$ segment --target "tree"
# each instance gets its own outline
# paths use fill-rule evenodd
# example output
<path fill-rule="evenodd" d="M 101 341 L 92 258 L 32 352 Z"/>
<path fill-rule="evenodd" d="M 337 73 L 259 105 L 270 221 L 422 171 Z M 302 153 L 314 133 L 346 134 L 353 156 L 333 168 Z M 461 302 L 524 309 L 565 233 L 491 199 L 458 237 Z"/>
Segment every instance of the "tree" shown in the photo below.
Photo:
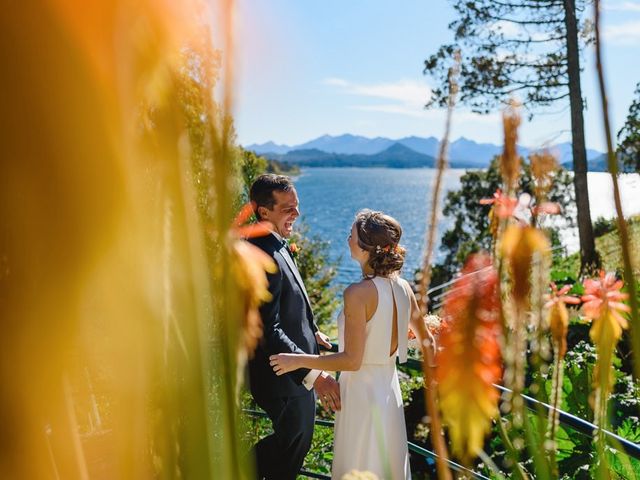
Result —
<path fill-rule="evenodd" d="M 513 96 L 520 96 L 531 117 L 537 108 L 550 106 L 568 99 L 571 111 L 574 184 L 580 242 L 581 264 L 583 270 L 598 264 L 592 228 L 587 183 L 587 165 L 580 74 L 580 49 L 588 37 L 588 24 L 580 22 L 577 13 L 583 10 L 584 0 L 576 8 L 576 0 L 527 0 L 520 2 L 509 0 L 452 0 L 459 17 L 448 26 L 455 32 L 455 43 L 443 46 L 425 61 L 425 72 L 437 80 L 430 105 L 445 106 L 448 96 L 447 72 L 455 50 L 461 49 L 462 61 L 459 78 L 460 101 L 480 113 L 486 113 L 501 106 Z"/>
<path fill-rule="evenodd" d="M 451 279 L 461 268 L 463 263 L 470 253 L 491 249 L 492 236 L 490 231 L 489 206 L 479 204 L 479 198 L 490 198 L 497 189 L 501 187 L 502 179 L 496 157 L 487 170 L 469 170 L 460 178 L 461 188 L 447 193 L 443 213 L 454 220 L 453 227 L 444 233 L 440 249 L 446 254 L 442 263 L 435 265 L 432 284 L 439 285 Z M 574 204 L 571 174 L 560 167 L 556 174 L 554 184 L 549 194 L 549 200 L 565 206 Z M 517 193 L 534 194 L 534 185 L 529 164 L 523 162 L 523 168 Z M 563 225 L 556 224 L 554 228 L 549 228 L 553 245 L 559 245 L 558 229 Z M 573 211 L 564 211 L 563 220 L 566 226 L 574 226 Z"/>
<path fill-rule="evenodd" d="M 622 161 L 626 169 L 640 173 L 640 81 L 636 87 L 635 93 L 636 97 L 631 106 L 625 124 L 618 133 L 618 155 Z"/>

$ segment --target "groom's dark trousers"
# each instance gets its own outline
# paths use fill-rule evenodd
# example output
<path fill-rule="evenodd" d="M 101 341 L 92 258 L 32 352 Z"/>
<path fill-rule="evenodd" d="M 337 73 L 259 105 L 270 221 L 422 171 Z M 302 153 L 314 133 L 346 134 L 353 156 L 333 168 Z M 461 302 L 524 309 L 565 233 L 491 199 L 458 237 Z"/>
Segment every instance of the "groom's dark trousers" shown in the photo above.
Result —
<path fill-rule="evenodd" d="M 260 308 L 263 324 L 264 334 L 249 365 L 250 388 L 255 401 L 268 415 L 272 422 L 274 433 L 260 440 L 254 447 L 258 477 L 273 480 L 294 480 L 302 466 L 305 457 L 310 447 L 313 434 L 315 418 L 315 394 L 304 383 L 309 370 L 302 369 L 277 377 L 269 364 L 269 356 L 278 353 L 319 353 L 315 337 L 316 328 L 309 299 L 292 256 L 283 242 L 271 234 L 249 240 L 271 256 L 278 266 L 278 272 L 268 275 L 271 300 Z"/>

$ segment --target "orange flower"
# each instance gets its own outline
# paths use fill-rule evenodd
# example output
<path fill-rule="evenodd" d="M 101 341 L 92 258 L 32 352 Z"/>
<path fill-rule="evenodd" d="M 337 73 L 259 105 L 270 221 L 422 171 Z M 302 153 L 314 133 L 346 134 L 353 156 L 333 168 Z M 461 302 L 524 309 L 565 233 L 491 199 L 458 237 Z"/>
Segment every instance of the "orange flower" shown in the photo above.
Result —
<path fill-rule="evenodd" d="M 501 189 L 497 189 L 492 198 L 486 199 L 481 199 L 479 203 L 483 205 L 493 205 L 489 213 L 490 225 L 490 231 L 494 239 L 498 236 L 499 221 L 502 218 L 508 218 L 514 215 L 515 210 L 518 204 L 518 199 L 504 195 Z"/>
<path fill-rule="evenodd" d="M 240 210 L 233 223 L 233 227 L 230 232 L 237 237 L 244 238 L 250 238 L 264 236 L 269 234 L 271 230 L 271 225 L 269 222 L 263 221 L 248 225 L 244 225 L 251 217 L 255 211 L 255 206 L 253 202 L 245 204 Z"/>
<path fill-rule="evenodd" d="M 289 249 L 293 258 L 296 259 L 297 259 L 300 250 L 296 243 L 290 243 L 289 245 Z"/>
<path fill-rule="evenodd" d="M 481 205 L 493 205 L 492 211 L 500 218 L 507 218 L 513 215 L 518 204 L 518 199 L 504 195 L 501 189 L 497 189 L 492 198 L 479 200 Z"/>
<path fill-rule="evenodd" d="M 593 320 L 590 336 L 596 347 L 597 357 L 594 373 L 594 393 L 591 399 L 593 403 L 595 423 L 600 426 L 605 425 L 607 414 L 607 402 L 610 390 L 613 384 L 613 373 L 612 364 L 616 345 L 622 334 L 622 329 L 628 328 L 628 322 L 621 314 L 621 312 L 629 312 L 630 308 L 622 302 L 629 296 L 620 292 L 624 282 L 615 278 L 614 274 L 601 271 L 598 279 L 589 279 L 584 282 L 585 294 L 581 297 L 584 303 L 583 308 L 585 315 Z"/>
<path fill-rule="evenodd" d="M 542 231 L 530 226 L 511 225 L 507 227 L 502 239 L 502 255 L 508 259 L 512 280 L 512 292 L 515 300 L 522 305 L 527 305 L 531 286 L 530 278 L 530 274 L 535 254 L 545 255 L 550 251 L 550 246 L 547 238 Z"/>
<path fill-rule="evenodd" d="M 585 294 L 581 297 L 584 304 L 583 309 L 586 316 L 594 320 L 593 332 L 596 321 L 607 314 L 611 316 L 611 321 L 615 320 L 614 331 L 617 339 L 620 338 L 622 329 L 628 328 L 628 321 L 622 316 L 620 312 L 630 312 L 630 307 L 622 302 L 628 298 L 628 294 L 619 292 L 623 285 L 623 280 L 616 280 L 615 274 L 601 271 L 599 275 L 599 279 L 589 279 L 584 282 Z"/>
<path fill-rule="evenodd" d="M 268 289 L 268 280 L 265 273 L 275 273 L 277 269 L 276 265 L 271 257 L 259 248 L 242 239 L 265 235 L 270 232 L 269 224 L 265 222 L 242 226 L 253 215 L 254 209 L 253 204 L 245 204 L 234 221 L 233 227 L 230 231 L 232 248 L 231 253 L 233 261 L 233 269 L 241 296 L 244 300 L 244 325 L 243 323 L 244 343 L 248 353 L 252 353 L 262 333 L 262 323 L 258 309 L 259 305 L 271 299 L 271 295 Z"/>
<path fill-rule="evenodd" d="M 442 323 L 441 319 L 437 315 L 431 314 L 426 314 L 423 318 L 426 330 L 433 336 L 437 336 L 439 332 Z M 411 340 L 416 339 L 416 337 L 412 330 L 408 329 L 408 339 Z"/>
<path fill-rule="evenodd" d="M 566 334 L 567 336 L 569 315 L 565 304 L 579 304 L 581 300 L 576 297 L 565 294 L 570 290 L 571 286 L 567 285 L 558 290 L 556 283 L 551 283 L 552 292 L 548 296 L 548 300 L 544 307 L 549 308 L 547 318 L 553 341 L 559 357 L 563 358 L 567 351 Z"/>
<path fill-rule="evenodd" d="M 499 341 L 500 331 L 500 302 L 498 290 L 498 276 L 489 256 L 484 253 L 470 256 L 462 271 L 461 277 L 457 280 L 445 299 L 443 327 L 440 336 L 440 346 L 436 359 L 436 379 L 438 383 L 441 410 L 444 422 L 448 425 L 452 443 L 452 451 L 467 463 L 482 449 L 485 434 L 491 429 L 491 421 L 498 413 L 497 403 L 500 395 L 493 385 L 501 379 L 502 371 Z"/>

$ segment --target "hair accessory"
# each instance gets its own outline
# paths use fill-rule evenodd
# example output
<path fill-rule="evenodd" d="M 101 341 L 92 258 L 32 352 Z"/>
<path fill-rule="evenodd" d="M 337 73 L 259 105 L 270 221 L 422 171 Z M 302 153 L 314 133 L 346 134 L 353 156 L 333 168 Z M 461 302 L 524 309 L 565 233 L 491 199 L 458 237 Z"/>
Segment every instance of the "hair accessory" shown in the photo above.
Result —
<path fill-rule="evenodd" d="M 395 253 L 399 253 L 401 248 L 403 248 L 398 245 L 392 246 L 393 245 L 389 244 L 384 247 L 379 246 L 381 245 L 376 245 L 375 250 L 376 253 L 379 254 L 383 252 L 386 253 L 392 252 Z"/>

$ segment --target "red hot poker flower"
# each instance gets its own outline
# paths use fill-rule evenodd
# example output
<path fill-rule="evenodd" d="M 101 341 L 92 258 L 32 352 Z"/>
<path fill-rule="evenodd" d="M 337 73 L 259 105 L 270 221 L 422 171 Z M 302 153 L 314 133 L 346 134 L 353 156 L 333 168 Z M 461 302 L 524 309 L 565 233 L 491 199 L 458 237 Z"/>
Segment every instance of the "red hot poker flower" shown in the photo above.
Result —
<path fill-rule="evenodd" d="M 572 287 L 570 285 L 566 285 L 559 290 L 558 289 L 556 284 L 553 282 L 550 284 L 552 292 L 547 296 L 547 302 L 545 305 L 546 308 L 551 308 L 555 303 L 562 302 L 566 304 L 580 304 L 581 300 L 577 297 L 570 295 L 566 295 Z"/>
<path fill-rule="evenodd" d="M 593 320 L 589 334 L 596 347 L 597 358 L 594 370 L 594 391 L 591 399 L 594 410 L 595 423 L 601 427 L 606 422 L 607 410 L 607 403 L 614 380 L 612 364 L 616 345 L 622 334 L 622 330 L 628 328 L 628 322 L 621 314 L 621 312 L 630 312 L 630 307 L 622 303 L 629 295 L 620 292 L 624 282 L 616 279 L 612 273 L 601 271 L 598 279 L 589 279 L 584 282 L 585 293 L 582 297 L 584 313 Z"/>
<path fill-rule="evenodd" d="M 264 236 L 269 234 L 271 230 L 271 223 L 263 221 L 248 225 L 245 224 L 255 212 L 255 205 L 253 201 L 245 204 L 240 210 L 233 223 L 232 233 L 241 238 L 250 238 Z"/>
<path fill-rule="evenodd" d="M 501 189 L 497 189 L 492 198 L 484 199 L 479 200 L 481 205 L 493 205 L 493 210 L 498 217 L 503 218 L 507 218 L 513 215 L 518 204 L 518 199 L 503 194 Z"/>
<path fill-rule="evenodd" d="M 551 283 L 552 292 L 547 296 L 548 300 L 544 307 L 549 308 L 547 319 L 555 347 L 560 358 L 563 358 L 567 349 L 566 337 L 568 329 L 569 317 L 566 304 L 579 304 L 580 300 L 577 297 L 566 295 L 572 286 L 567 285 L 558 290 L 556 283 Z"/>
<path fill-rule="evenodd" d="M 436 371 L 443 420 L 449 427 L 452 442 L 453 452 L 465 461 L 471 460 L 482 448 L 485 435 L 491 428 L 491 421 L 498 413 L 497 403 L 500 395 L 492 384 L 499 382 L 502 375 L 501 355 L 499 343 L 500 331 L 500 300 L 498 290 L 498 275 L 488 255 L 476 254 L 468 259 L 460 277 L 448 293 L 445 300 L 443 325 L 440 335 L 440 347 L 436 357 L 437 364 Z"/>
<path fill-rule="evenodd" d="M 589 279 L 584 282 L 585 293 L 582 297 L 584 313 L 588 317 L 595 320 L 600 317 L 608 311 L 617 322 L 620 329 L 625 329 L 629 326 L 627 320 L 622 316 L 620 312 L 630 312 L 630 307 L 622 302 L 628 298 L 628 294 L 620 292 L 624 282 L 616 279 L 614 274 L 601 271 L 598 279 Z"/>

